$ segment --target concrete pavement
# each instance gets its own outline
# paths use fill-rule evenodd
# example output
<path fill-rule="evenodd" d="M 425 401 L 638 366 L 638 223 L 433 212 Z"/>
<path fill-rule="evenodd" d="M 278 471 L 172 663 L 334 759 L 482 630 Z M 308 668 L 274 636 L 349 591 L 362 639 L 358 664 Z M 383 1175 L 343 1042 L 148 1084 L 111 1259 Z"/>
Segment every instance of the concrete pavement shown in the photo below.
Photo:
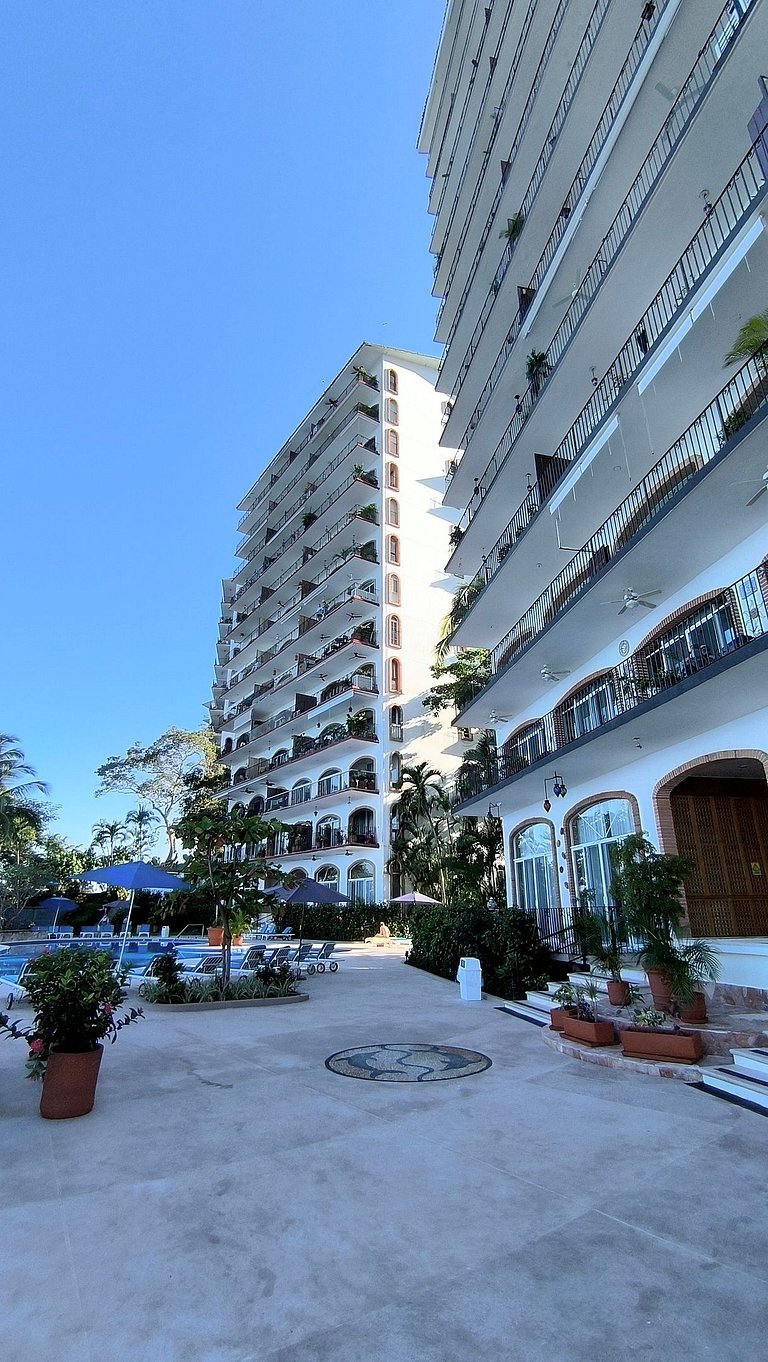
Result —
<path fill-rule="evenodd" d="M 367 1362 L 465 1362 L 473 1357 L 510 1362 L 569 1362 L 764 1357 L 768 1275 L 768 1225 L 765 1214 L 766 1119 L 676 1083 L 573 1063 L 544 1047 L 538 1029 L 497 1010 L 494 1000 L 461 1005 L 455 986 L 403 966 L 400 951 L 354 947 L 342 955 L 340 973 L 309 980 L 309 1004 L 182 1015 L 152 1009 L 143 1023 L 123 1033 L 105 1055 L 94 1113 L 72 1122 L 43 1122 L 36 1113 L 39 1089 L 23 1077 L 24 1046 L 0 1044 L 0 1102 L 3 1115 L 3 1298 L 0 1343 L 13 1362 Z M 494 1066 L 476 1077 L 428 1084 L 380 1084 L 339 1077 L 323 1067 L 327 1056 L 348 1046 L 389 1040 L 466 1045 L 490 1056 Z"/>

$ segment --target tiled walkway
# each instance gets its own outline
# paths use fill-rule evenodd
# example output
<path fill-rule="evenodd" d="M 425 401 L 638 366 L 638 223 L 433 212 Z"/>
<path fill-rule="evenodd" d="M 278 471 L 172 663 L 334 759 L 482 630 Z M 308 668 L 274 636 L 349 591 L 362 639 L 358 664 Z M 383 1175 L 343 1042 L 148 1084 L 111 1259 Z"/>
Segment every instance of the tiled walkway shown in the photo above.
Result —
<path fill-rule="evenodd" d="M 537 1029 L 498 1011 L 493 1001 L 461 1005 L 456 986 L 408 969 L 395 951 L 352 949 L 337 975 L 310 980 L 308 1005 L 178 1016 L 155 1010 L 105 1054 L 95 1112 L 77 1122 L 43 1122 L 36 1114 L 37 1089 L 23 1078 L 23 1045 L 0 1044 L 3 1265 L 2 1355 L 18 1362 L 393 1362 L 610 1362 L 716 1358 L 724 1362 L 767 1356 L 768 1220 L 765 1213 L 766 1119 L 676 1083 L 594 1068 L 548 1051 Z M 323 1061 L 341 1048 L 371 1042 L 433 1042 L 471 1047 L 492 1057 L 493 1067 L 473 1077 L 421 1085 L 356 1081 L 330 1073 Z"/>

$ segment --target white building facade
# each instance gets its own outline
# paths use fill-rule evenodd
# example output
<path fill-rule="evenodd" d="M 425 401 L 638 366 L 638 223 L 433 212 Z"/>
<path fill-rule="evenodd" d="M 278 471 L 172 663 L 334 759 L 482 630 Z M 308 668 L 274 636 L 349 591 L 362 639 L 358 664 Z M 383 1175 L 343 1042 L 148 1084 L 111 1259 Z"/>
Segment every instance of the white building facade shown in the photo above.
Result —
<path fill-rule="evenodd" d="M 724 362 L 744 322 L 768 308 L 768 93 L 765 82 L 768 23 L 766 0 L 662 0 L 647 5 L 585 0 L 476 7 L 450 0 L 420 137 L 432 183 L 436 293 L 442 297 L 437 335 L 446 344 L 437 386 L 452 402 L 444 442 L 458 451 L 446 498 L 458 521 L 446 570 L 474 583 L 472 604 L 452 639 L 456 647 L 487 647 L 491 657 L 491 678 L 456 718 L 458 725 L 497 732 L 496 781 L 459 811 L 475 815 L 497 806 L 504 821 L 509 900 L 536 910 L 550 945 L 568 944 L 572 910 L 586 892 L 598 905 L 610 902 L 610 844 L 629 832 L 643 830 L 661 850 L 687 855 L 695 867 L 685 895 L 690 931 L 718 943 L 722 983 L 763 1002 L 768 984 L 768 356 Z"/>
<path fill-rule="evenodd" d="M 459 760 L 454 730 L 429 716 L 421 701 L 430 684 L 435 643 L 451 598 L 438 585 L 448 549 L 447 524 L 435 514 L 446 485 L 447 456 L 439 444 L 446 407 L 435 390 L 436 359 L 364 343 L 345 365 L 241 501 L 239 568 L 224 584 L 212 716 L 230 778 L 227 803 L 286 825 L 263 849 L 283 871 L 312 876 L 361 903 L 381 902 L 404 891 L 397 866 L 391 863 L 391 806 L 398 796 L 403 766 L 424 760 L 450 773 Z"/>

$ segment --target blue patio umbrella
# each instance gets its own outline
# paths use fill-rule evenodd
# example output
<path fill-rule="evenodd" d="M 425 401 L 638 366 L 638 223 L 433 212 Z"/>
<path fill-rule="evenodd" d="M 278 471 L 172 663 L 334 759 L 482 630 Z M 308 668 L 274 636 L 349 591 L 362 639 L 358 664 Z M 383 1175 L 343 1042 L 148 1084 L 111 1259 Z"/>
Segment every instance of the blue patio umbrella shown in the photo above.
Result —
<path fill-rule="evenodd" d="M 37 907 L 42 909 L 53 910 L 55 914 L 52 927 L 56 926 L 59 915 L 65 915 L 74 911 L 79 906 L 76 902 L 64 896 L 57 895 L 53 895 L 40 902 Z"/>
<path fill-rule="evenodd" d="M 285 904 L 296 904 L 301 905 L 301 916 L 299 936 L 299 960 L 303 941 L 303 930 L 306 905 L 338 904 L 350 902 L 349 898 L 328 886 L 310 877 L 305 877 L 295 889 L 285 892 L 279 895 Z"/>
<path fill-rule="evenodd" d="M 118 964 L 122 961 L 129 930 L 135 891 L 141 889 L 157 892 L 169 892 L 189 889 L 188 884 L 177 876 L 158 867 L 142 861 L 136 861 L 82 872 L 74 877 L 79 881 L 126 888 L 130 890 L 129 906 L 124 927 Z"/>

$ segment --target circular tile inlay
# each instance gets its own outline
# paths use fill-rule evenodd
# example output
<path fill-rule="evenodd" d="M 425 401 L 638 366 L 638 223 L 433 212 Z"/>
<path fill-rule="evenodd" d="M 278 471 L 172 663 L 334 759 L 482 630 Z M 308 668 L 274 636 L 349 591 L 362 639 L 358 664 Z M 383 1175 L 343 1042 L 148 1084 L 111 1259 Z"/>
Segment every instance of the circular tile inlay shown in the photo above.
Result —
<path fill-rule="evenodd" d="M 350 1048 L 336 1053 L 325 1061 L 326 1067 L 335 1073 L 354 1078 L 391 1082 L 422 1082 L 458 1078 L 480 1073 L 491 1066 L 492 1060 L 481 1053 L 466 1049 L 443 1045 L 402 1043 L 398 1044 L 372 1044 Z"/>

